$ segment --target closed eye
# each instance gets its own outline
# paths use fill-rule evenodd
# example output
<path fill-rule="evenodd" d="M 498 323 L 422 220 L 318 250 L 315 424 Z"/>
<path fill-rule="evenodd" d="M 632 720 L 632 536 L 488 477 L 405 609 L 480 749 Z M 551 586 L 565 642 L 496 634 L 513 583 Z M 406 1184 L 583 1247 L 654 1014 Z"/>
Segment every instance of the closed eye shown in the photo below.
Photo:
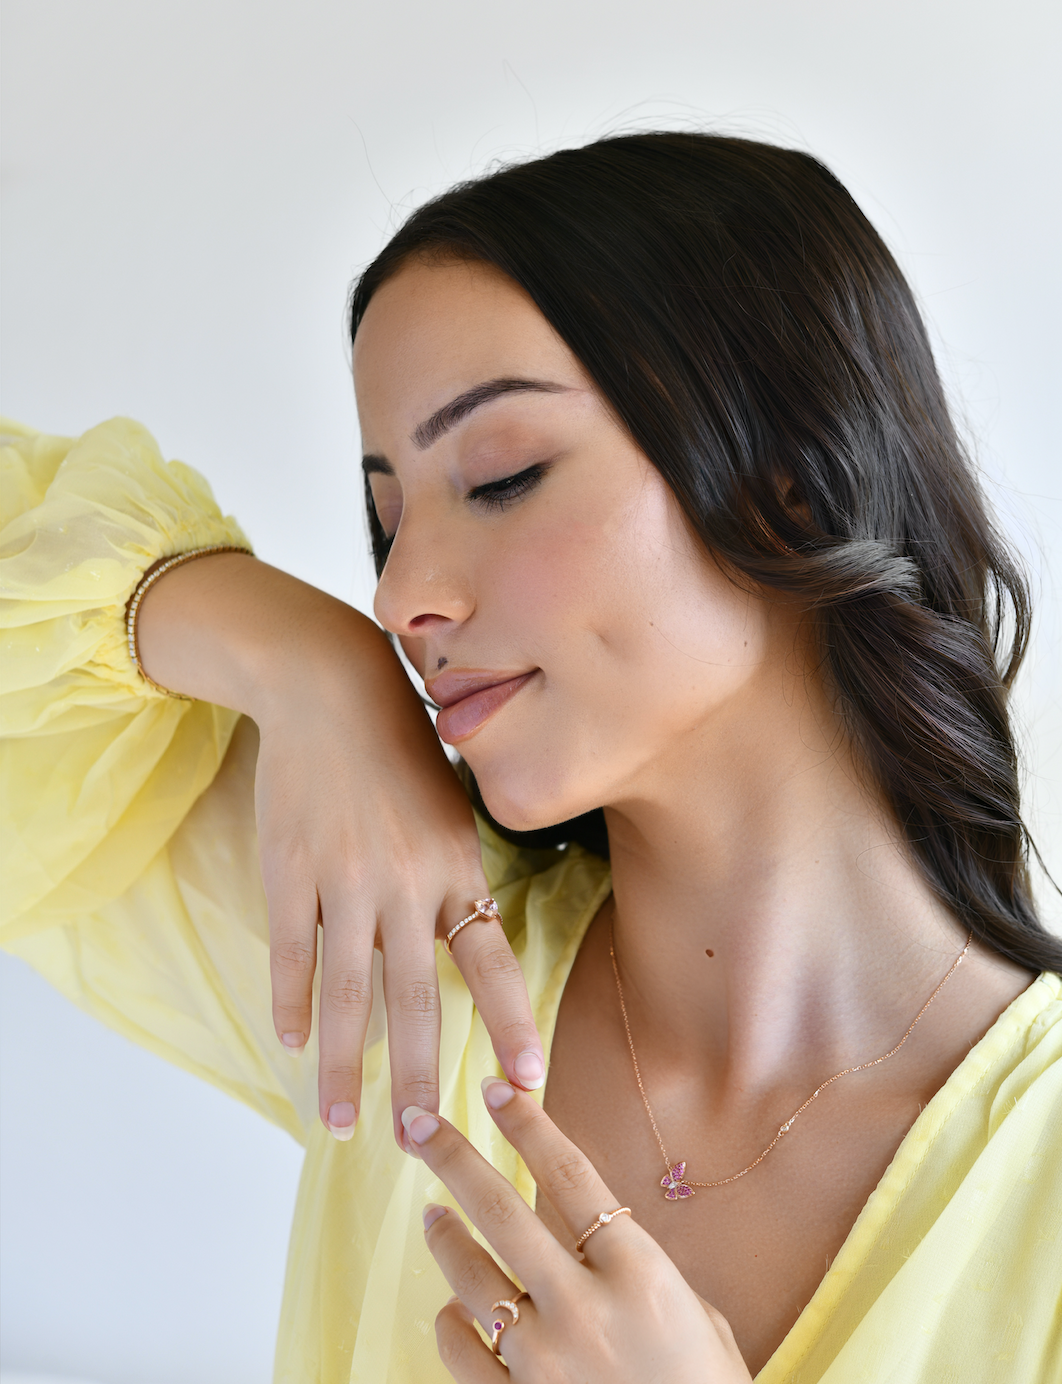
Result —
<path fill-rule="evenodd" d="M 468 491 L 466 499 L 487 509 L 501 510 L 535 488 L 545 476 L 550 467 L 550 463 L 537 463 L 519 473 L 477 486 Z M 389 535 L 383 532 L 377 542 L 377 563 L 381 570 L 386 561 L 398 531 Z"/>
<path fill-rule="evenodd" d="M 530 491 L 542 480 L 548 469 L 547 463 L 537 463 L 514 475 L 482 484 L 471 489 L 467 495 L 467 499 L 488 509 L 501 509 Z"/>

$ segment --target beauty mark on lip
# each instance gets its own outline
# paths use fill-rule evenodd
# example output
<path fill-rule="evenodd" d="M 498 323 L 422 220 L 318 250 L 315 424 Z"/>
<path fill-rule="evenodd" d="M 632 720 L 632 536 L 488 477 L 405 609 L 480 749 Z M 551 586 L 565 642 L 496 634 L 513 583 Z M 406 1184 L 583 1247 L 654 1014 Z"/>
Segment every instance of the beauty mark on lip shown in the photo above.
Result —
<path fill-rule="evenodd" d="M 474 670 L 448 670 L 437 677 L 426 681 L 427 692 L 442 708 L 437 720 L 437 732 L 446 743 L 455 744 L 475 733 L 487 719 L 521 689 L 539 670 L 534 669 L 528 672 L 507 676 L 503 673 Z"/>

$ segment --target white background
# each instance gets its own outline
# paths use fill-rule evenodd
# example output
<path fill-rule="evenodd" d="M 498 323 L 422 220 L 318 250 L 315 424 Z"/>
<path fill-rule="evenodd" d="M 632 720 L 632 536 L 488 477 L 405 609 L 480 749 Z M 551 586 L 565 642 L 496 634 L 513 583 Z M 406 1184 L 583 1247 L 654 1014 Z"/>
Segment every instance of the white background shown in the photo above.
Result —
<path fill-rule="evenodd" d="M 342 333 L 347 283 L 414 204 L 495 160 L 526 156 L 632 125 L 705 125 L 811 149 L 837 171 L 885 236 L 914 282 L 937 340 L 942 366 L 997 503 L 1031 567 L 1041 610 L 1031 665 L 1020 689 L 1034 825 L 1057 874 L 1062 868 L 1062 718 L 1051 694 L 1061 683 L 1062 488 L 1056 439 L 1059 369 L 1058 7 L 1047 0 L 752 0 L 724 5 L 715 0 L 545 0 L 519 5 L 500 0 L 299 0 L 7 0 L 4 49 L 5 201 L 3 374 L 6 411 L 49 431 L 75 433 L 118 412 L 142 419 L 166 451 L 204 470 L 266 559 L 363 606 L 372 598 L 356 469 L 357 436 Z M 3 1347 L 6 1370 L 76 1374 L 107 1384 L 265 1384 L 300 1154 L 284 1134 L 82 1017 L 15 961 L 3 960 Z"/>

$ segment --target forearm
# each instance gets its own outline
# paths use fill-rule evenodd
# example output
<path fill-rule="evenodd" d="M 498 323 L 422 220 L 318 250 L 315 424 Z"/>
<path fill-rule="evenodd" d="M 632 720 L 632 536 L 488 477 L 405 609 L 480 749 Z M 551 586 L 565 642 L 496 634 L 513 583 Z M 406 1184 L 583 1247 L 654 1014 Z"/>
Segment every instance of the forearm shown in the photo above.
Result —
<path fill-rule="evenodd" d="M 288 700 L 291 690 L 334 669 L 342 679 L 356 672 L 360 682 L 380 683 L 379 693 L 404 687 L 412 692 L 395 655 L 382 632 L 366 616 L 316 588 L 251 557 L 232 553 L 202 557 L 166 573 L 146 593 L 138 615 L 138 642 L 142 664 L 151 679 L 170 690 L 242 711 L 261 723 L 279 711 L 278 702 Z"/>

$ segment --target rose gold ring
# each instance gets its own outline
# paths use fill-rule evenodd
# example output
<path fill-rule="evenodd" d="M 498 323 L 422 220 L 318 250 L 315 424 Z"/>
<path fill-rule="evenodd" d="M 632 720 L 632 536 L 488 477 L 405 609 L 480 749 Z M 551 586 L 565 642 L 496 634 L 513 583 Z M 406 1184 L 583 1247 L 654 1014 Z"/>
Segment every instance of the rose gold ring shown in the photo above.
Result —
<path fill-rule="evenodd" d="M 497 1316 L 500 1309 L 505 1309 L 511 1314 L 513 1327 L 519 1322 L 520 1314 L 518 1302 L 522 1299 L 530 1296 L 525 1292 L 520 1292 L 514 1299 L 495 1302 L 491 1308 L 492 1327 L 491 1346 L 493 1353 L 497 1356 L 501 1356 L 500 1341 L 501 1334 L 509 1325 Z"/>
<path fill-rule="evenodd" d="M 631 1214 L 631 1207 L 621 1207 L 609 1212 L 603 1212 L 583 1234 L 576 1242 L 576 1251 L 580 1250 L 592 1234 L 603 1225 L 609 1224 L 613 1219 L 622 1214 Z"/>
<path fill-rule="evenodd" d="M 474 911 L 455 925 L 445 936 L 445 944 L 447 952 L 452 954 L 452 940 L 460 930 L 470 923 L 478 920 L 487 921 L 502 921 L 498 905 L 494 898 L 488 897 L 474 901 Z"/>

